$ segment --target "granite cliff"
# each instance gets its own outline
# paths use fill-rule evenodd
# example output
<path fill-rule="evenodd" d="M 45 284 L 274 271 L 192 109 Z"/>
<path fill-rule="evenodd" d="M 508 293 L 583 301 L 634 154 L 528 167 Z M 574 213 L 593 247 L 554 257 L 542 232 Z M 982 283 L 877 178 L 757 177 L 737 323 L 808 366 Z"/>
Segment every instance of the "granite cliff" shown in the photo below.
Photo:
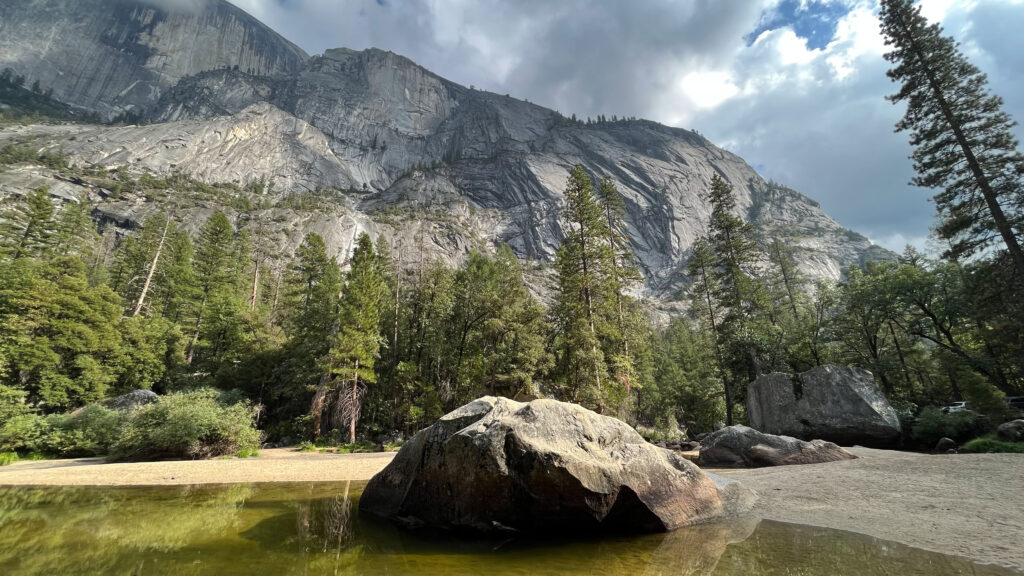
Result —
<path fill-rule="evenodd" d="M 336 49 L 310 57 L 226 1 L 208 0 L 193 10 L 168 11 L 144 1 L 116 0 L 111 10 L 98 10 L 98 1 L 15 0 L 0 7 L 0 62 L 35 80 L 64 102 L 109 116 L 130 111 L 148 124 L 136 126 L 33 126 L 0 131 L 0 141 L 33 141 L 42 149 L 61 149 L 80 165 L 161 174 L 181 172 L 209 182 L 274 181 L 271 203 L 286 194 L 328 194 L 334 200 L 311 215 L 277 216 L 293 245 L 307 231 L 323 232 L 336 252 L 344 255 L 356 230 L 390 235 L 393 245 L 424 245 L 426 252 L 453 262 L 469 249 L 507 242 L 522 259 L 550 262 L 564 234 L 559 216 L 567 170 L 579 162 L 593 178 L 611 176 L 625 198 L 630 238 L 646 279 L 642 293 L 664 302 L 678 299 L 692 242 L 705 232 L 710 208 L 699 196 L 716 172 L 735 187 L 738 214 L 752 222 L 763 239 L 780 237 L 793 247 L 801 267 L 812 277 L 837 278 L 848 265 L 888 255 L 864 237 L 844 229 L 804 195 L 765 180 L 739 157 L 719 148 L 695 132 L 639 120 L 584 124 L 556 112 L 512 97 L 467 88 L 433 74 L 404 57 L 386 51 Z M 154 207 L 122 200 L 101 204 L 97 212 L 129 226 Z M 89 50 L 91 65 L 61 72 L 57 55 Z M 25 180 L 0 179 L 0 191 L 18 192 Z M 222 30 L 219 44 L 203 40 Z"/>

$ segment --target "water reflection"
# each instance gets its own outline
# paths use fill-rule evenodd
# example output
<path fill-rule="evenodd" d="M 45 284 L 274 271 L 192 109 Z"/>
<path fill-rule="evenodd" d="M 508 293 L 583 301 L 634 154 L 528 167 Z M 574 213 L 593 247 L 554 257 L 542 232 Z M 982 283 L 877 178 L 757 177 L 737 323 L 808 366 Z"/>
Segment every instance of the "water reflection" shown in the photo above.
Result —
<path fill-rule="evenodd" d="M 432 532 L 411 533 L 357 515 L 357 503 L 362 483 L 323 483 L 156 488 L 0 488 L 0 574 L 15 576 L 34 574 L 127 574 L 140 575 L 259 574 L 314 575 L 329 574 L 523 574 L 736 575 L 743 574 L 856 575 L 895 574 L 940 576 L 953 574 L 1006 575 L 1008 570 L 973 565 L 963 560 L 838 531 L 753 520 L 687 528 L 669 534 L 595 539 L 470 539 Z"/>

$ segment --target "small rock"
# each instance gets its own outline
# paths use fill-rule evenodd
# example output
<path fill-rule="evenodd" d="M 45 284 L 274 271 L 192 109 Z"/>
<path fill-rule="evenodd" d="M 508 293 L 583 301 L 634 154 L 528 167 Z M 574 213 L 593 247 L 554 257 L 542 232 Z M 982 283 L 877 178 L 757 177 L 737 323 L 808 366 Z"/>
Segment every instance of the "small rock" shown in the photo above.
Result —
<path fill-rule="evenodd" d="M 956 454 L 958 445 L 955 441 L 947 437 L 942 437 L 937 443 L 934 449 L 934 452 L 939 453 L 950 453 L 951 452 Z"/>

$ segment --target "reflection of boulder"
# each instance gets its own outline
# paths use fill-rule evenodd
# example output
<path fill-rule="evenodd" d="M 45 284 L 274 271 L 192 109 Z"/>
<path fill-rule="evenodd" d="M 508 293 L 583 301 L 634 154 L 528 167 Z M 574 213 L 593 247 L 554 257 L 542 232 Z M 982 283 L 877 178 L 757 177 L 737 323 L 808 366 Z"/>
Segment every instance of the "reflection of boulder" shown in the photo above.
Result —
<path fill-rule="evenodd" d="M 665 535 L 660 545 L 650 558 L 643 572 L 644 575 L 705 576 L 712 575 L 728 545 L 744 541 L 754 533 L 761 521 L 753 516 L 705 525 L 685 527 Z"/>
<path fill-rule="evenodd" d="M 887 446 L 898 442 L 901 432 L 898 415 L 879 390 L 870 372 L 858 368 L 827 366 L 815 367 L 792 380 L 788 374 L 776 373 L 764 375 L 748 385 L 747 410 L 752 427 L 765 433 L 790 436 L 807 440 L 822 439 L 844 445 L 859 444 L 874 446 Z"/>
<path fill-rule="evenodd" d="M 742 425 L 726 427 L 716 431 L 704 438 L 700 450 L 699 465 L 704 466 L 727 466 L 758 467 L 817 463 L 855 459 L 856 457 L 833 443 L 820 440 L 806 442 L 787 436 L 779 436 L 763 433 Z"/>
<path fill-rule="evenodd" d="M 713 480 L 684 458 L 647 443 L 631 427 L 616 419 L 596 414 L 577 405 L 548 400 L 519 403 L 503 398 L 483 397 L 447 415 L 409 440 L 387 468 L 375 476 L 367 486 L 360 501 L 360 511 L 414 525 L 465 528 L 487 531 L 510 529 L 529 531 L 585 530 L 662 531 L 719 518 L 749 508 L 752 496 L 737 484 L 720 491 Z"/>

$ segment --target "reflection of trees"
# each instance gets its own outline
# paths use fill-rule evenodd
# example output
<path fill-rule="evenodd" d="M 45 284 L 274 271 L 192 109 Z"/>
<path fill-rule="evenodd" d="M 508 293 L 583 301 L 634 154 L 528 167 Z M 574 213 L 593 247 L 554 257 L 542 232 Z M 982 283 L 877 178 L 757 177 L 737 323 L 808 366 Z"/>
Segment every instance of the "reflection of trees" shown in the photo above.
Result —
<path fill-rule="evenodd" d="M 566 540 L 544 536 L 516 538 L 508 541 L 401 531 L 391 524 L 363 520 L 355 513 L 359 484 L 270 485 L 167 488 L 67 488 L 0 488 L 0 576 L 124 574 L 182 576 L 230 573 L 316 576 L 364 573 L 473 575 L 480 574 L 620 574 L 689 576 L 767 574 L 812 576 L 841 574 L 1002 575 L 1008 572 L 857 535 L 824 529 L 752 520 L 684 528 L 671 533 L 638 537 L 612 536 Z"/>
<path fill-rule="evenodd" d="M 6 574 L 77 574 L 134 573 L 139 553 L 170 552 L 199 541 L 218 539 L 237 530 L 240 510 L 253 489 L 248 485 L 233 485 L 225 487 L 97 488 L 83 487 L 55 488 L 0 488 L 0 566 Z"/>
<path fill-rule="evenodd" d="M 342 570 L 353 571 L 362 551 L 362 546 L 354 545 L 355 533 L 355 524 L 353 520 L 355 504 L 351 496 L 351 482 L 345 482 L 343 493 L 335 497 L 306 501 L 299 504 L 296 516 L 296 526 L 297 536 L 306 560 L 306 568 L 314 568 L 319 571 L 324 568 L 334 568 L 330 573 L 339 574 Z"/>

